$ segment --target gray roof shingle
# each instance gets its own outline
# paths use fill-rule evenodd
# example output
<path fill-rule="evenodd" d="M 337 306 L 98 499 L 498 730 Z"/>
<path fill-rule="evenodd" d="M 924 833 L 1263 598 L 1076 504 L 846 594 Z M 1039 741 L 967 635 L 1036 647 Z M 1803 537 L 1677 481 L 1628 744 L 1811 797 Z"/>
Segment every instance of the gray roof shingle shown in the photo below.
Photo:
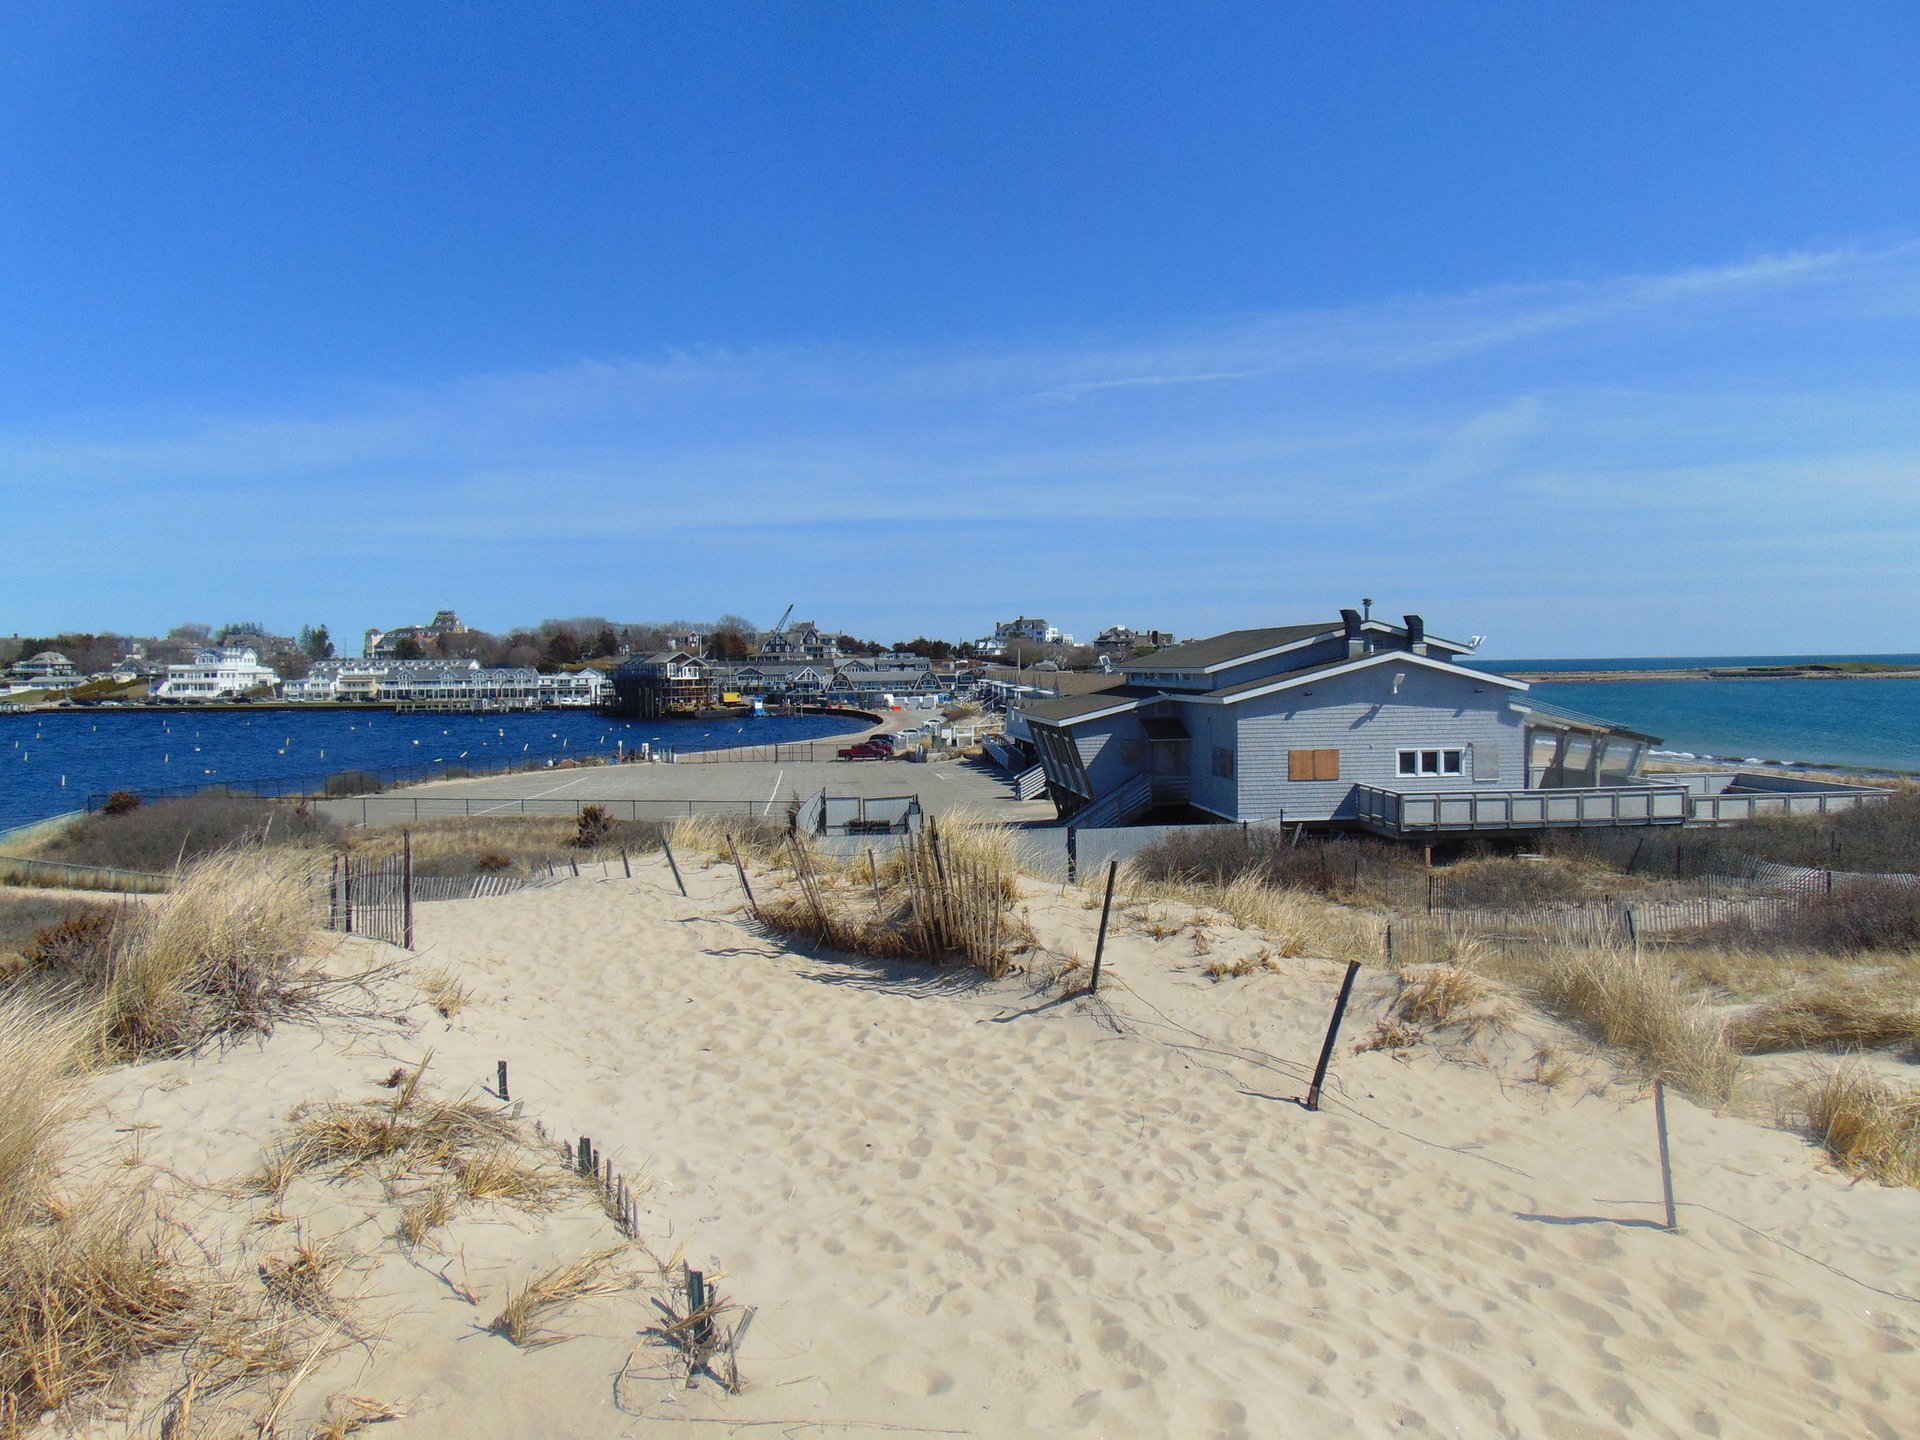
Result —
<path fill-rule="evenodd" d="M 1122 663 L 1119 668 L 1124 672 L 1203 669 L 1322 635 L 1340 633 L 1341 625 L 1336 621 L 1314 624 L 1268 627 L 1235 631 L 1166 648 Z"/>

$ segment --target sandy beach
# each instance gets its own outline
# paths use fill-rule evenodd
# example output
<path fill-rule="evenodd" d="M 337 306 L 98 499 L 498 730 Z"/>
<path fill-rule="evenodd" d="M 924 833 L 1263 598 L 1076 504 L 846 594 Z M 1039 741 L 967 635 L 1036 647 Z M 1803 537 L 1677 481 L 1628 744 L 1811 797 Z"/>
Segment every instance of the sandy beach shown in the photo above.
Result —
<path fill-rule="evenodd" d="M 485 1101 L 499 1059 L 510 1062 L 512 1100 L 556 1138 L 589 1134 L 626 1174 L 646 1178 L 639 1237 L 661 1258 L 680 1250 L 755 1316 L 739 1348 L 742 1393 L 687 1380 L 644 1285 L 576 1301 L 552 1323 L 565 1342 L 521 1349 L 483 1328 L 517 1279 L 619 1237 L 598 1210 L 470 1211 L 406 1256 L 365 1187 L 302 1179 L 269 1224 L 337 1242 L 370 1333 L 305 1374 L 282 1421 L 314 1425 L 356 1395 L 404 1410 L 374 1433 L 479 1436 L 571 1435 L 1608 1436 L 1905 1435 L 1920 1403 L 1920 1192 L 1847 1181 L 1795 1133 L 1669 1099 L 1682 1233 L 1665 1233 L 1649 1094 L 1554 1024 L 1528 1014 L 1483 1035 L 1401 1052 L 1365 1048 L 1393 988 L 1387 976 L 1363 974 L 1319 1113 L 1300 1106 L 1342 968 L 1319 959 L 1282 959 L 1220 917 L 1164 905 L 1116 919 L 1098 999 L 1035 983 L 819 954 L 748 924 L 731 867 L 694 865 L 682 900 L 659 856 L 498 898 L 420 905 L 416 967 L 454 975 L 469 994 L 447 1019 L 396 978 L 375 1019 L 342 1028 L 284 1024 L 270 1039 L 96 1076 L 84 1152 L 207 1188 L 253 1172 L 296 1105 L 378 1096 L 378 1077 L 430 1057 L 426 1084 Z M 1039 973 L 1091 958 L 1097 914 L 1082 891 L 1025 884 Z M 208 1234 L 260 1235 L 260 1202 L 202 1201 Z M 139 1405 L 83 1433 L 156 1433 Z M 1263 956 L 1266 969 L 1215 982 L 1205 964 Z M 336 965 L 393 951 L 339 940 Z"/>

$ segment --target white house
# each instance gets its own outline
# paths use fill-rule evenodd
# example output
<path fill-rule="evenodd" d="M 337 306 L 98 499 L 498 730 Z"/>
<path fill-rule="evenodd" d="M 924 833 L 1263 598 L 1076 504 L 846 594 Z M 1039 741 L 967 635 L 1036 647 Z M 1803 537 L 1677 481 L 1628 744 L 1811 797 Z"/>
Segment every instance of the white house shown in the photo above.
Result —
<path fill-rule="evenodd" d="M 43 651 L 15 664 L 7 673 L 8 690 L 60 691 L 74 688 L 85 681 L 71 661 L 61 652 Z"/>
<path fill-rule="evenodd" d="M 976 642 L 976 647 L 982 654 L 997 655 L 1004 654 L 1013 643 L 1022 642 L 1044 645 L 1073 646 L 1074 638 L 1041 618 L 1020 616 L 1013 621 L 997 622 L 993 634 Z"/>
<path fill-rule="evenodd" d="M 600 703 L 606 696 L 611 686 L 608 676 L 602 671 L 591 667 L 577 671 L 546 674 L 538 676 L 539 694 L 544 704 L 565 707 L 591 707 Z"/>
<path fill-rule="evenodd" d="M 200 651 L 192 663 L 168 665 L 165 677 L 152 691 L 156 699 L 215 699 L 245 694 L 263 687 L 271 689 L 279 684 L 277 672 L 260 664 L 257 652 L 250 647 L 228 647 Z"/>

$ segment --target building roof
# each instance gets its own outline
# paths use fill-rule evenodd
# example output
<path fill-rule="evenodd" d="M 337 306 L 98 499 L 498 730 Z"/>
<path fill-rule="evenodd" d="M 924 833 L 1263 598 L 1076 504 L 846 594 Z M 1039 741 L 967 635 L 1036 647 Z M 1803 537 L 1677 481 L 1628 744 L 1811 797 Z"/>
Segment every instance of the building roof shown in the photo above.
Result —
<path fill-rule="evenodd" d="M 1239 630 L 1162 649 L 1136 659 L 1121 662 L 1119 668 L 1126 671 L 1200 670 L 1219 667 L 1319 636 L 1339 633 L 1342 626 L 1337 622 Z"/>
<path fill-rule="evenodd" d="M 1124 713 L 1146 700 L 1161 698 L 1163 692 L 1148 686 L 1123 685 L 1086 694 L 1019 705 L 1020 713 L 1029 720 L 1053 725 L 1069 725 L 1109 713 Z"/>
<path fill-rule="evenodd" d="M 1232 703 L 1262 694 L 1293 687 L 1323 676 L 1385 665 L 1411 665 L 1438 670 L 1511 690 L 1522 691 L 1528 688 L 1526 683 L 1487 672 L 1469 670 L 1446 659 L 1404 651 L 1381 650 L 1354 657 L 1345 657 L 1315 665 L 1254 679 L 1200 694 L 1176 695 L 1171 697 L 1194 703 Z"/>
<path fill-rule="evenodd" d="M 1533 698 L 1530 694 L 1523 701 L 1516 697 L 1512 703 L 1515 708 L 1551 721 L 1558 721 L 1570 727 L 1607 733 L 1656 745 L 1662 743 L 1662 737 L 1646 734 L 1612 722 Z"/>

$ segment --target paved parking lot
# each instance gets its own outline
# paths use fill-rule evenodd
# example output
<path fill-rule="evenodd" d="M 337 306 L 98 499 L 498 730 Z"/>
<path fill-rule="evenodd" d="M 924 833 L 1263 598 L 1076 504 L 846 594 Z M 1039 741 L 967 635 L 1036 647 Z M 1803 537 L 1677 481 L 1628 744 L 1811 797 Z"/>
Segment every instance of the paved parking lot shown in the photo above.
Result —
<path fill-rule="evenodd" d="M 321 802 L 316 808 L 340 822 L 354 824 L 397 824 L 450 815 L 574 813 L 585 803 L 607 804 L 617 818 L 670 818 L 697 810 L 721 810 L 738 814 L 778 814 L 789 801 L 826 791 L 829 796 L 876 799 L 916 794 L 925 812 L 938 816 L 964 811 L 1016 826 L 1050 824 L 1054 810 L 1047 800 L 1017 801 L 1006 774 L 982 759 L 926 762 L 833 760 L 781 764 L 761 761 L 636 764 L 550 770 L 411 786 L 385 794 Z"/>

